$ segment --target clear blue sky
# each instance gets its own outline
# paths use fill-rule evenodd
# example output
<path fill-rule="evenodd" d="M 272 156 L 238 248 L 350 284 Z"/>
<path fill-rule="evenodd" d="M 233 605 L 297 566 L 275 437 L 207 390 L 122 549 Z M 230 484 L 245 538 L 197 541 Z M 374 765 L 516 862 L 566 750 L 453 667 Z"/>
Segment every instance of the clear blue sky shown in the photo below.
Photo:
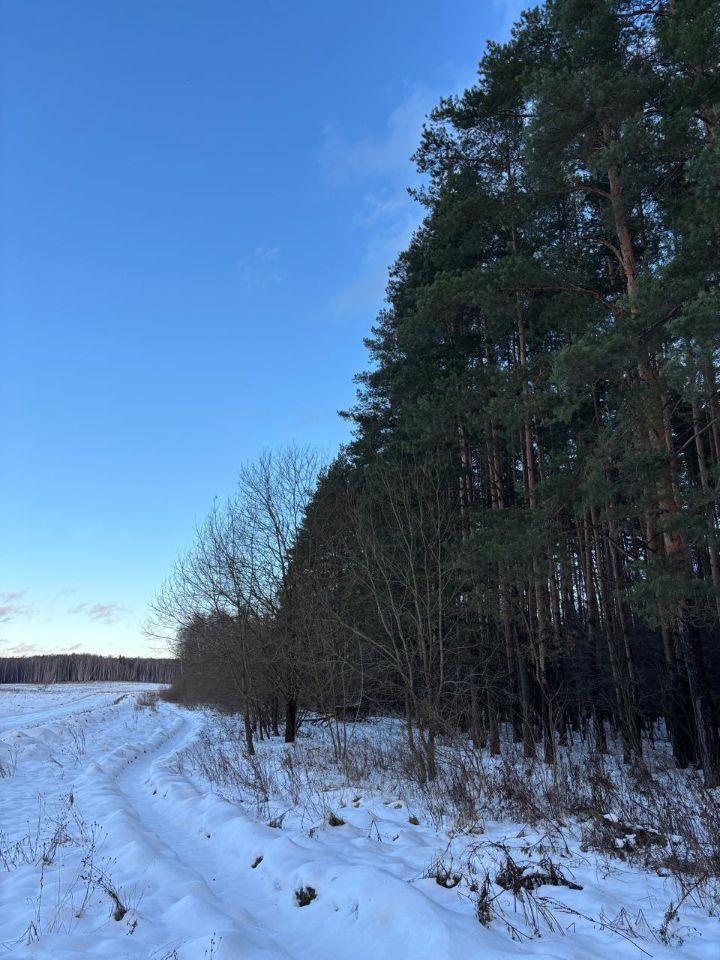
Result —
<path fill-rule="evenodd" d="M 504 39 L 522 3 L 499 0 L 304 0 L 0 0 L 0 456 L 0 653 L 79 649 L 113 653 L 147 650 L 140 628 L 148 601 L 211 503 L 231 491 L 238 465 L 266 447 L 297 440 L 332 452 L 348 433 L 336 412 L 354 400 L 353 375 L 367 363 L 362 341 L 382 303 L 386 270 L 420 216 L 404 192 L 415 176 L 410 160 L 424 116 L 439 97 L 471 84 L 486 38 Z"/>

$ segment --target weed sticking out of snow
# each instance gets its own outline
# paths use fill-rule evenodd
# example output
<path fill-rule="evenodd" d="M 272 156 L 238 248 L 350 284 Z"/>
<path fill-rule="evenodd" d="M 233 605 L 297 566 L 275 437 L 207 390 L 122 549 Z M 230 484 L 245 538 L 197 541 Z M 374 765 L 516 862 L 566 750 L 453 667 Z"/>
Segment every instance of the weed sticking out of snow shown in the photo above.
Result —
<path fill-rule="evenodd" d="M 295 891 L 295 899 L 298 906 L 303 907 L 307 906 L 318 897 L 316 891 L 312 886 L 304 886 Z"/>
<path fill-rule="evenodd" d="M 14 943 L 32 943 L 50 934 L 60 932 L 70 933 L 85 915 L 89 905 L 98 899 L 98 893 L 104 894 L 111 902 L 113 919 L 120 922 L 128 912 L 125 897 L 117 888 L 109 873 L 113 864 L 113 858 L 103 853 L 108 837 L 97 822 L 86 823 L 76 806 L 73 793 L 60 797 L 49 811 L 41 796 L 38 800 L 37 815 L 25 835 L 12 841 L 0 834 L 0 865 L 9 875 L 7 882 L 11 883 L 16 871 L 21 871 L 26 879 L 34 874 L 36 893 L 29 898 L 33 906 L 32 916 Z M 50 870 L 61 866 L 51 883 Z"/>
<path fill-rule="evenodd" d="M 136 697 L 135 704 L 136 709 L 148 709 L 153 712 L 157 712 L 159 699 L 159 693 L 156 691 L 145 691 Z"/>
<path fill-rule="evenodd" d="M 356 725 L 346 756 L 338 760 L 320 724 L 310 726 L 293 746 L 274 740 L 261 743 L 255 756 L 247 758 L 242 747 L 243 732 L 233 719 L 208 714 L 205 729 L 185 753 L 186 768 L 232 802 L 240 802 L 252 815 L 291 834 L 316 840 L 351 869 L 354 857 L 346 852 L 350 842 L 357 861 L 402 879 L 429 897 L 453 914 L 470 914 L 482 925 L 525 944 L 541 938 L 601 937 L 604 943 L 619 941 L 647 954 L 694 938 L 699 957 L 709 944 L 707 932 L 719 910 L 718 865 L 720 861 L 720 802 L 693 774 L 669 769 L 656 754 L 651 774 L 625 767 L 618 755 L 596 755 L 580 743 L 561 752 L 555 768 L 524 758 L 516 745 L 507 742 L 500 758 L 491 758 L 458 738 L 441 741 L 437 776 L 431 781 L 406 750 L 400 725 L 385 719 Z M 352 832 L 339 853 L 324 827 L 340 826 Z M 441 893 L 433 895 L 423 884 L 429 879 Z M 358 846 L 363 836 L 376 852 Z"/>
<path fill-rule="evenodd" d="M 84 960 L 110 956 L 125 960 L 358 960 L 369 955 L 380 960 L 500 960 L 511 955 L 566 960 L 643 957 L 714 960 L 720 935 L 718 883 L 719 794 L 703 790 L 695 773 L 674 771 L 662 763 L 662 751 L 647 754 L 649 773 L 624 767 L 619 752 L 597 757 L 579 742 L 561 751 L 555 769 L 527 758 L 507 739 L 500 757 L 492 758 L 458 738 L 439 739 L 436 777 L 408 750 L 404 729 L 392 720 L 371 720 L 348 728 L 347 749 L 341 755 L 321 722 L 305 726 L 292 746 L 276 738 L 259 742 L 256 757 L 246 757 L 240 720 L 153 700 L 144 705 L 121 684 L 12 693 L 0 703 L 0 759 L 13 749 L 12 771 L 0 783 L 0 941 L 9 955 L 29 953 L 37 960 Z"/>

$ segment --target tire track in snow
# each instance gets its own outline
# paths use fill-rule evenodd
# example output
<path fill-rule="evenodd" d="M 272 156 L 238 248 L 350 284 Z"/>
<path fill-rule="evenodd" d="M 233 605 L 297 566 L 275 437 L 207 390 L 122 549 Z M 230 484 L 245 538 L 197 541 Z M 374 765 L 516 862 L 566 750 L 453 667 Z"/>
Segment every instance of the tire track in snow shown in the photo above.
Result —
<path fill-rule="evenodd" d="M 384 869 L 382 860 L 392 852 L 381 853 L 367 837 L 355 839 L 374 850 L 373 863 L 358 863 L 357 848 L 348 844 L 344 850 L 323 842 L 322 833 L 276 830 L 246 814 L 240 805 L 199 790 L 190 779 L 173 764 L 173 758 L 192 742 L 203 722 L 195 714 L 187 726 L 164 745 L 157 755 L 129 768 L 121 783 L 134 800 L 144 825 L 161 841 L 187 890 L 178 910 L 203 918 L 207 928 L 222 937 L 222 949 L 216 956 L 233 960 L 256 958 L 286 958 L 294 960 L 356 960 L 360 956 L 372 956 L 374 960 L 396 960 L 400 957 L 477 960 L 484 952 L 478 941 L 476 921 L 467 917 L 451 930 L 446 923 L 446 912 L 412 885 Z M 298 909 L 294 892 L 308 886 L 318 890 L 318 899 L 307 909 Z M 235 926 L 221 927 L 221 919 L 212 910 L 233 918 Z M 186 956 L 196 960 L 204 955 L 199 951 Z M 510 956 L 517 951 L 510 946 L 502 955 Z"/>
<path fill-rule="evenodd" d="M 87 713 L 114 703 L 114 694 L 105 693 L 101 694 L 87 693 L 68 703 L 63 703 L 37 711 L 29 713 L 18 713 L 0 717 L 0 740 L 5 735 L 19 730 L 34 729 L 56 720 L 63 720 L 67 717 Z M 122 693 L 120 697 L 127 697 L 129 693 Z"/>
<path fill-rule="evenodd" d="M 77 784 L 78 799 L 86 816 L 91 816 L 103 825 L 115 861 L 116 884 L 124 891 L 135 887 L 128 900 L 136 899 L 138 924 L 150 924 L 164 933 L 160 940 L 178 950 L 178 958 L 204 957 L 212 936 L 223 949 L 215 955 L 260 960 L 286 960 L 291 957 L 275 940 L 275 932 L 246 909 L 239 893 L 248 864 L 228 870 L 226 848 L 218 859 L 211 850 L 210 835 L 188 820 L 188 800 L 193 807 L 204 798 L 182 775 L 172 773 L 172 759 L 194 739 L 200 726 L 195 715 L 163 705 L 159 715 L 174 715 L 169 729 L 164 725 L 144 744 L 123 745 L 90 766 Z"/>

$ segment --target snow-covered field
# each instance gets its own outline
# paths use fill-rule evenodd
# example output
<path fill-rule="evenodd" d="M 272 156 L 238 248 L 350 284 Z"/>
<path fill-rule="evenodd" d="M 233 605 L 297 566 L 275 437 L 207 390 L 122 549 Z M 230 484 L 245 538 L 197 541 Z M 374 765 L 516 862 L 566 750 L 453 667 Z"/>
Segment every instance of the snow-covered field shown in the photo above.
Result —
<path fill-rule="evenodd" d="M 651 957 L 708 960 L 720 956 L 720 922 L 690 894 L 670 918 L 667 906 L 678 901 L 676 882 L 662 871 L 643 870 L 637 863 L 588 851 L 570 824 L 562 836 L 542 825 L 487 819 L 461 824 L 443 817 L 441 805 L 420 792 L 398 790 L 389 776 L 359 773 L 355 783 L 327 762 L 327 743 L 320 727 L 307 728 L 298 746 L 288 748 L 276 741 L 261 744 L 257 763 L 242 762 L 231 721 L 157 702 L 133 684 L 91 684 L 48 687 L 0 687 L 0 953 L 58 960 L 80 957 L 149 960 L 458 960 L 499 960 L 508 956 L 561 959 Z M 363 724 L 358 738 L 389 737 L 386 727 Z M 519 867 L 519 875 L 497 882 L 510 863 Z"/>

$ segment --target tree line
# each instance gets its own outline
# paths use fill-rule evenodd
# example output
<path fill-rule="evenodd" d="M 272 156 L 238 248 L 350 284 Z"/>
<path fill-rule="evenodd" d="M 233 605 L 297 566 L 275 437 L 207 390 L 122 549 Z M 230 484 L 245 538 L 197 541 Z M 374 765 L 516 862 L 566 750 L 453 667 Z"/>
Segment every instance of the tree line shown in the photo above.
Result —
<path fill-rule="evenodd" d="M 117 657 L 78 653 L 41 655 L 18 657 L 0 657 L 0 683 L 6 684 L 27 683 L 45 684 L 49 683 L 72 682 L 115 681 L 163 683 L 171 683 L 180 667 L 176 661 L 170 658 L 129 657 L 121 656 Z"/>
<path fill-rule="evenodd" d="M 154 604 L 154 622 L 173 629 L 186 697 L 213 700 L 244 711 L 247 747 L 284 721 L 287 741 L 295 737 L 300 710 L 310 707 L 326 716 L 342 751 L 343 717 L 372 705 L 404 716 L 409 746 L 432 778 L 437 736 L 460 729 L 496 754 L 503 723 L 529 755 L 553 761 L 557 747 L 579 733 L 602 751 L 617 737 L 628 760 L 642 767 L 644 737 L 666 732 L 677 765 L 702 767 L 707 785 L 720 784 L 718 681 L 720 674 L 720 557 L 719 549 L 720 413 L 717 372 L 720 355 L 720 2 L 707 0 L 551 0 L 522 15 L 507 43 L 488 43 L 475 84 L 461 95 L 443 99 L 429 117 L 414 159 L 424 179 L 414 195 L 426 213 L 422 224 L 391 270 L 386 303 L 367 341 L 372 367 L 358 377 L 358 400 L 345 415 L 355 428 L 352 442 L 327 466 L 301 447 L 266 455 L 242 471 L 237 494 L 212 512 Z"/>

